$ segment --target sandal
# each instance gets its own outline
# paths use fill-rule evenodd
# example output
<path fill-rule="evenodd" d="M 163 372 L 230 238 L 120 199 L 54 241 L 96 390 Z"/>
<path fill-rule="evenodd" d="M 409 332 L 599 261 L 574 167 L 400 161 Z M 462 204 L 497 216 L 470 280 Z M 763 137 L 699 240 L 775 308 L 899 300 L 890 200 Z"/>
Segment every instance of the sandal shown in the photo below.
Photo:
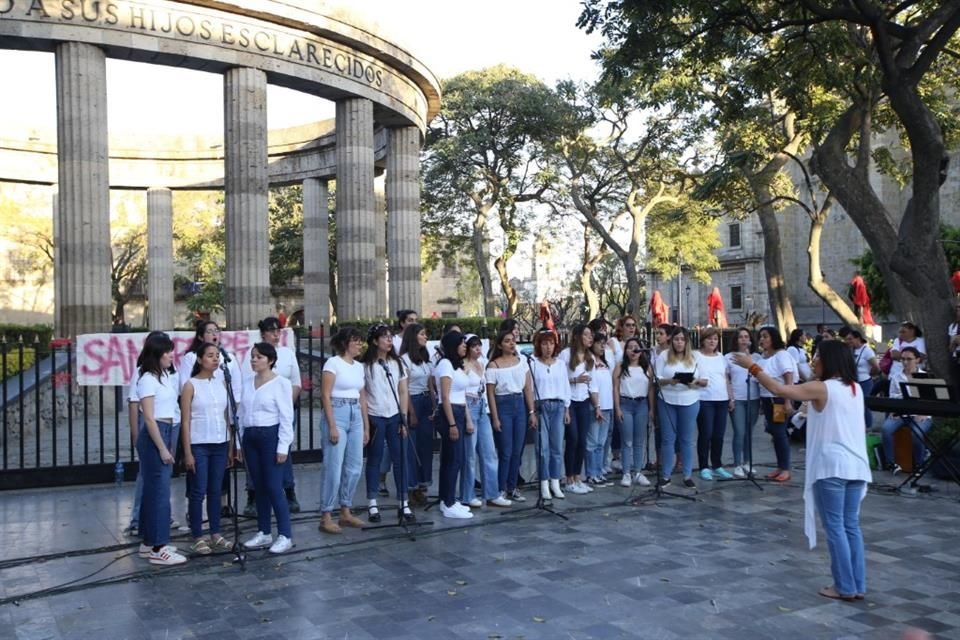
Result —
<path fill-rule="evenodd" d="M 789 471 L 783 471 L 773 478 L 774 481 L 783 483 L 788 481 L 791 479 L 791 475 Z"/>
<path fill-rule="evenodd" d="M 836 599 L 846 601 L 853 601 L 856 599 L 856 595 L 842 595 L 832 586 L 820 588 L 817 592 L 821 596 L 832 599 Z"/>
<path fill-rule="evenodd" d="M 218 534 L 215 534 L 211 539 L 213 546 L 213 550 L 217 552 L 225 552 L 233 550 L 233 542 Z"/>
<path fill-rule="evenodd" d="M 191 553 L 198 555 L 209 555 L 213 552 L 205 538 L 199 538 L 191 545 L 190 549 Z"/>
<path fill-rule="evenodd" d="M 321 532 L 329 534 L 340 534 L 342 530 L 338 524 L 331 520 L 321 521 L 318 527 Z"/>
<path fill-rule="evenodd" d="M 782 473 L 782 469 L 775 469 L 773 472 L 766 474 L 765 478 L 770 479 L 774 479 Z"/>

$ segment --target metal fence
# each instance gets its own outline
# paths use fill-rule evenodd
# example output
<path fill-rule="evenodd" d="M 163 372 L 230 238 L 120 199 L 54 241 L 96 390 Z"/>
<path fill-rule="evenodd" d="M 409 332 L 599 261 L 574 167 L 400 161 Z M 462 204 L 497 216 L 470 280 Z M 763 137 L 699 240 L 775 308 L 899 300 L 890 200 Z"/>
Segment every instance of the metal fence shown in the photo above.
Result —
<path fill-rule="evenodd" d="M 135 479 L 138 468 L 136 452 L 131 443 L 127 409 L 127 388 L 119 386 L 80 386 L 75 383 L 76 357 L 74 344 L 65 340 L 55 340 L 47 344 L 18 342 L 0 341 L 0 425 L 2 432 L 0 459 L 0 490 L 114 481 L 117 461 L 122 462 L 125 480 Z M 298 329 L 295 349 L 301 370 L 302 388 L 296 413 L 295 436 L 292 454 L 295 462 L 313 462 L 321 460 L 319 423 L 321 415 L 317 387 L 326 355 L 324 329 Z"/>

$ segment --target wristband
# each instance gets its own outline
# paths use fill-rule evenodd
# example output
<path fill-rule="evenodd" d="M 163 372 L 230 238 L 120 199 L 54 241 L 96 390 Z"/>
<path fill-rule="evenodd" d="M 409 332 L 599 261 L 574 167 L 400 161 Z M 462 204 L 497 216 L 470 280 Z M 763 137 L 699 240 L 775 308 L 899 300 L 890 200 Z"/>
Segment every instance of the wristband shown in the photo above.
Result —
<path fill-rule="evenodd" d="M 449 423 L 448 427 L 449 426 L 451 428 L 456 428 L 457 426 L 457 424 L 455 423 Z"/>
<path fill-rule="evenodd" d="M 754 363 L 748 369 L 748 373 L 756 377 L 761 371 L 762 373 L 762 369 L 759 364 Z"/>

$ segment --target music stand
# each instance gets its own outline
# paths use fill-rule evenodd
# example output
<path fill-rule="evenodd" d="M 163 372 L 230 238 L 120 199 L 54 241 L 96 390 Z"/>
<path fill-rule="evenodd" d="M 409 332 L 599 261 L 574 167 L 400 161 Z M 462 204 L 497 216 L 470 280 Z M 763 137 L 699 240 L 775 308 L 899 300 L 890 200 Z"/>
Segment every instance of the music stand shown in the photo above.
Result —
<path fill-rule="evenodd" d="M 916 489 L 921 478 L 938 462 L 942 463 L 955 482 L 960 486 L 960 472 L 948 458 L 955 445 L 960 441 L 960 432 L 955 432 L 946 442 L 936 443 L 919 427 L 913 415 L 904 416 L 915 437 L 920 440 L 930 453 L 926 459 L 919 463 L 896 489 L 900 490 L 908 483 Z M 915 378 L 899 382 L 903 399 L 922 400 L 936 402 L 956 403 L 954 388 L 944 379 L 932 378 L 920 379 Z"/>

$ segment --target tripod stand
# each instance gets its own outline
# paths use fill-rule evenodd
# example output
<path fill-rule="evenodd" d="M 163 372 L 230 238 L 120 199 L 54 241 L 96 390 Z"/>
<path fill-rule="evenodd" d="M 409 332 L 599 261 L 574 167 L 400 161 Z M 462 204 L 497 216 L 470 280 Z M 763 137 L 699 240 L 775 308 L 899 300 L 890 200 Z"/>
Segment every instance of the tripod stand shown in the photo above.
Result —
<path fill-rule="evenodd" d="M 392 374 L 384 359 L 380 358 L 377 362 L 383 369 L 398 411 L 399 418 L 398 431 L 400 446 L 400 452 L 399 475 L 401 479 L 397 488 L 398 495 L 397 516 L 397 523 L 367 526 L 362 527 L 363 531 L 387 528 L 402 528 L 412 541 L 416 539 L 410 527 L 431 526 L 433 521 L 415 521 L 412 516 L 404 515 L 404 503 L 407 499 L 408 491 L 408 478 L 406 466 L 407 461 L 406 448 L 409 444 L 409 434 L 406 428 L 406 422 Z"/>
<path fill-rule="evenodd" d="M 543 462 L 541 453 L 543 449 L 543 430 L 546 422 L 544 401 L 541 400 L 533 369 L 533 356 L 526 355 L 529 374 L 534 393 L 537 411 L 538 423 L 536 431 L 536 447 L 537 473 L 538 481 L 544 482 L 544 475 Z M 556 511 L 552 506 L 547 504 L 542 490 L 538 490 L 536 503 L 532 506 L 513 509 L 503 512 L 500 516 L 507 516 L 532 510 L 549 513 L 564 520 L 568 520 L 567 516 Z"/>
<path fill-rule="evenodd" d="M 235 460 L 231 470 L 232 482 L 232 515 L 234 534 L 233 546 L 231 551 L 234 555 L 232 563 L 239 564 L 241 571 L 245 571 L 246 556 L 240 542 L 238 498 L 239 494 L 238 485 L 238 465 Z M 226 388 L 232 428 L 231 445 L 239 441 L 239 417 L 237 411 L 237 402 L 233 391 L 232 376 L 229 370 L 230 357 L 221 347 L 221 370 L 224 376 L 224 381 Z"/>
<path fill-rule="evenodd" d="M 744 481 L 748 481 L 754 485 L 757 489 L 763 491 L 763 487 L 756 481 L 752 451 L 753 430 L 756 420 L 755 418 L 752 425 L 750 418 L 751 413 L 750 409 L 751 399 L 750 389 L 751 385 L 751 377 L 748 372 L 746 379 L 747 396 L 745 435 L 745 458 L 747 466 L 746 475 L 744 478 L 734 478 L 734 480 Z"/>
<path fill-rule="evenodd" d="M 667 490 L 663 481 L 664 477 L 662 469 L 663 454 L 659 452 L 655 459 L 656 481 L 653 487 L 646 491 L 646 495 L 636 496 L 633 490 L 623 504 L 637 506 L 650 499 L 655 506 L 662 498 L 679 498 L 694 502 L 698 501 L 696 497 Z M 657 400 L 661 400 L 666 404 L 662 391 L 656 366 L 656 349 L 649 349 L 648 354 L 652 376 L 650 383 L 654 385 L 654 395 Z M 671 422 L 669 416 L 664 417 L 663 412 L 655 413 L 655 429 L 659 429 L 661 422 L 665 419 Z"/>

